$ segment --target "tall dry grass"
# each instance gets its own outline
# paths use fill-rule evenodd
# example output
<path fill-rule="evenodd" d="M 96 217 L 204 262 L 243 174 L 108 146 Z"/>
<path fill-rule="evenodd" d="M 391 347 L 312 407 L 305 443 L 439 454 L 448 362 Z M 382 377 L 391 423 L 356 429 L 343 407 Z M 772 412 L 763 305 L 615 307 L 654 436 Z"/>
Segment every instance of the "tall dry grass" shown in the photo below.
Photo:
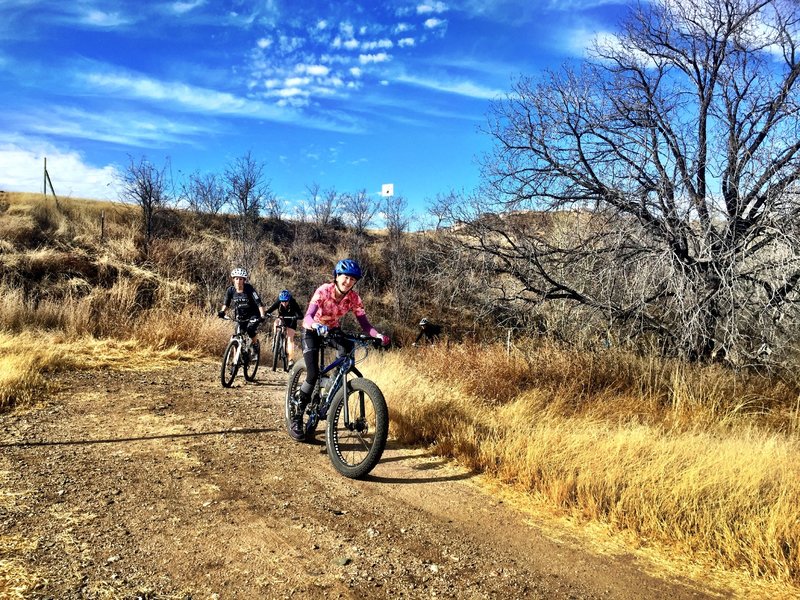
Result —
<path fill-rule="evenodd" d="M 781 581 L 793 586 L 800 584 L 800 444 L 795 397 L 785 384 L 743 377 L 712 367 L 693 367 L 613 353 L 608 357 L 570 352 L 546 344 L 507 357 L 501 348 L 464 345 L 390 353 L 372 360 L 367 372 L 378 383 L 389 401 L 393 433 L 401 442 L 430 444 L 436 452 L 455 458 L 477 472 L 486 473 L 521 489 L 547 505 L 581 519 L 598 521 L 691 556 L 702 556 L 732 570 L 746 569 L 753 576 Z"/>
<path fill-rule="evenodd" d="M 77 337 L 39 331 L 28 331 L 20 333 L 0 332 L 0 410 L 31 403 L 46 397 L 52 386 L 50 374 L 71 370 L 113 369 L 128 370 L 167 368 L 179 361 L 197 360 L 206 353 L 195 348 L 189 349 L 173 344 L 164 343 L 163 337 L 158 339 L 159 343 L 145 343 L 138 339 L 121 340 L 101 339 L 89 335 Z M 222 332 L 212 327 L 209 331 L 216 331 L 221 336 Z"/>

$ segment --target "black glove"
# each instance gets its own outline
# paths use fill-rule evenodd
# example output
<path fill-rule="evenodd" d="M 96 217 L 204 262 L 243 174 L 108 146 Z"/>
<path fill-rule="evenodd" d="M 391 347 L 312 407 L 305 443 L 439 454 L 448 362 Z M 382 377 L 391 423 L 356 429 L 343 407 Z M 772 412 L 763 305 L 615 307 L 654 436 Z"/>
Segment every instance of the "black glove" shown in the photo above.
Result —
<path fill-rule="evenodd" d="M 221 310 L 217 312 L 219 318 L 224 318 L 225 316 L 225 310 Z"/>

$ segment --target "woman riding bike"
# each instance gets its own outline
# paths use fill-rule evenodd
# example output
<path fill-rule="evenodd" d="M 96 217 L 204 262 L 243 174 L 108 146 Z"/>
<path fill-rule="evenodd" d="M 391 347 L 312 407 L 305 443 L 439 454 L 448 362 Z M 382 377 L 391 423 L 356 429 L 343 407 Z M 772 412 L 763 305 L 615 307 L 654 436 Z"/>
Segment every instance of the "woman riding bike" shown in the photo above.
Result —
<path fill-rule="evenodd" d="M 273 323 L 273 335 L 277 332 L 278 323 L 281 319 L 286 329 L 286 353 L 289 363 L 288 368 L 292 367 L 294 363 L 294 340 L 296 333 L 298 319 L 303 319 L 303 314 L 302 309 L 288 290 L 282 290 L 275 302 L 270 307 L 266 309 L 266 313 L 271 316 L 277 309 L 278 316 Z"/>
<path fill-rule="evenodd" d="M 244 268 L 238 267 L 232 270 L 230 274 L 233 284 L 227 288 L 224 299 L 218 312 L 219 318 L 224 318 L 226 310 L 232 305 L 236 320 L 251 320 L 247 325 L 247 332 L 252 341 L 253 347 L 258 351 L 259 345 L 257 334 L 258 325 L 262 322 L 266 312 L 261 298 L 251 284 L 247 282 L 249 273 Z"/>
<path fill-rule="evenodd" d="M 319 375 L 319 355 L 322 338 L 326 336 L 329 329 L 339 328 L 340 318 L 352 311 L 363 331 L 372 337 L 380 337 L 385 347 L 390 341 L 389 337 L 378 332 L 369 322 L 360 296 L 352 288 L 362 276 L 361 268 L 355 260 L 344 259 L 337 262 L 333 271 L 334 280 L 317 288 L 312 297 L 302 323 L 304 328 L 302 340 L 304 361 L 306 365 L 306 377 L 297 394 L 297 398 L 300 409 L 291 424 L 291 436 L 298 441 L 304 439 L 302 419 L 303 410 L 310 400 L 310 396 Z M 343 351 L 348 351 L 338 342 L 328 342 Z"/>

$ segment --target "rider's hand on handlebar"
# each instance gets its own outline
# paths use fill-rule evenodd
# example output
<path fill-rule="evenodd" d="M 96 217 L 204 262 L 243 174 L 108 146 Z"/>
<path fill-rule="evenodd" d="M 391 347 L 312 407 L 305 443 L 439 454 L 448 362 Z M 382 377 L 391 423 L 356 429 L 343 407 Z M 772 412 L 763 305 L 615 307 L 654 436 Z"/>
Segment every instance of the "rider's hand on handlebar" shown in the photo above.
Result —
<path fill-rule="evenodd" d="M 328 328 L 326 325 L 319 323 L 314 323 L 313 328 L 318 335 L 324 337 L 326 336 L 328 332 Z"/>
<path fill-rule="evenodd" d="M 224 318 L 225 316 L 225 311 L 223 310 L 219 310 L 217 314 L 219 318 Z"/>

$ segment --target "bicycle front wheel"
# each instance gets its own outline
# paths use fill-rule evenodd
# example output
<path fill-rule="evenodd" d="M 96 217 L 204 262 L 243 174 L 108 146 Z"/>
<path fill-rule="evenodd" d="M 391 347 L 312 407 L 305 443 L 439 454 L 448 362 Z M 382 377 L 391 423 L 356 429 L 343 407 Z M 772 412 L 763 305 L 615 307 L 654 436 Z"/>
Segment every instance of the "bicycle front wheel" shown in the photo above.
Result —
<path fill-rule="evenodd" d="M 355 378 L 348 381 L 346 388 L 342 387 L 335 396 L 328 414 L 326 438 L 328 455 L 335 469 L 346 477 L 355 479 L 363 477 L 371 471 L 380 459 L 385 448 L 388 435 L 389 421 L 388 409 L 382 392 L 374 382 L 363 378 Z"/>
<path fill-rule="evenodd" d="M 283 336 L 279 329 L 273 337 L 272 350 L 272 372 L 276 371 L 276 368 L 278 363 L 281 345 L 283 344 Z"/>
<path fill-rule="evenodd" d="M 221 378 L 222 387 L 231 387 L 239 367 L 239 357 L 241 349 L 240 341 L 236 339 L 232 339 L 228 344 L 224 353 L 220 372 Z"/>
<path fill-rule="evenodd" d="M 285 424 L 288 432 L 291 431 L 292 422 L 299 409 L 296 400 L 296 396 L 306 378 L 306 367 L 304 359 L 300 359 L 295 364 L 289 374 L 287 384 L 285 398 Z M 314 433 L 313 428 L 309 428 L 308 415 L 304 414 L 301 417 L 303 421 L 303 428 L 306 433 L 305 439 L 310 439 Z"/>
<path fill-rule="evenodd" d="M 244 376 L 246 381 L 251 382 L 255 380 L 260 360 L 260 351 L 253 347 L 251 351 L 250 359 L 244 365 Z"/>
<path fill-rule="evenodd" d="M 280 361 L 282 368 L 284 372 L 288 371 L 288 360 L 286 348 L 286 341 L 287 339 L 285 331 L 281 336 L 280 355 Z"/>

